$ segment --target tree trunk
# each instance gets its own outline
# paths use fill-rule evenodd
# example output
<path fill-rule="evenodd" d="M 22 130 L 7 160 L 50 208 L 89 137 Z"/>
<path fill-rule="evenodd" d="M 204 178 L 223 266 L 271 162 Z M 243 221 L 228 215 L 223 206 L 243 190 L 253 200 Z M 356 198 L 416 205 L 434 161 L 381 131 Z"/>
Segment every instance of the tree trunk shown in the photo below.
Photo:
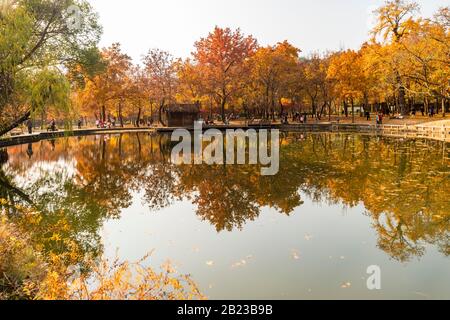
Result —
<path fill-rule="evenodd" d="M 265 99 L 264 114 L 264 119 L 267 120 L 269 119 L 269 117 L 270 111 L 269 113 L 270 107 L 270 97 L 269 99 L 270 92 L 269 94 L 270 89 L 267 85 L 266 88 L 266 95 Z"/>
<path fill-rule="evenodd" d="M 330 102 L 328 102 L 328 108 L 329 118 L 329 122 L 331 122 L 332 118 L 331 119 L 332 114 L 331 116 L 332 112 L 332 103 Z"/>
<path fill-rule="evenodd" d="M 159 121 L 162 126 L 166 126 L 166 125 L 163 120 L 163 110 L 165 106 L 165 102 L 164 101 L 160 104 L 158 114 Z"/>
<path fill-rule="evenodd" d="M 355 109 L 354 100 L 355 99 L 351 98 L 352 114 L 352 122 L 354 125 L 355 121 Z"/>
<path fill-rule="evenodd" d="M 400 75 L 397 72 L 397 83 L 399 87 L 398 94 L 398 104 L 400 113 L 405 116 L 409 114 L 407 105 L 406 104 L 406 91 L 401 79 Z"/>
<path fill-rule="evenodd" d="M 369 105 L 369 98 L 367 93 L 364 93 L 364 112 L 370 112 Z M 361 112 L 361 117 L 365 116 L 364 115 L 362 111 Z"/>
<path fill-rule="evenodd" d="M 140 127 L 141 115 L 141 109 L 139 106 L 138 113 L 136 123 L 136 127 L 140 128 L 138 127 Z"/>
<path fill-rule="evenodd" d="M 22 116 L 16 120 L 11 123 L 4 126 L 0 127 L 0 136 L 2 136 L 16 128 L 29 119 L 31 115 L 31 111 L 28 111 Z"/>
<path fill-rule="evenodd" d="M 210 96 L 209 103 L 209 115 L 211 120 L 213 120 L 213 102 Z"/>
<path fill-rule="evenodd" d="M 154 104 L 151 98 L 150 100 L 150 114 L 151 122 L 153 125 L 154 117 L 154 109 L 153 111 Z"/>
<path fill-rule="evenodd" d="M 282 102 L 282 101 L 281 97 L 279 100 L 280 108 L 281 115 L 285 114 L 284 113 L 284 106 Z"/>
<path fill-rule="evenodd" d="M 446 117 L 446 109 L 445 98 L 442 98 L 442 109 L 443 117 Z"/>
<path fill-rule="evenodd" d="M 222 99 L 221 103 L 221 107 L 222 121 L 225 125 L 226 121 L 225 112 L 226 103 L 226 99 L 224 99 L 226 98 Z"/>
<path fill-rule="evenodd" d="M 327 102 L 324 102 L 324 103 L 321 108 L 320 111 L 317 116 L 318 120 L 321 120 L 324 113 L 325 107 L 327 106 Z"/>
<path fill-rule="evenodd" d="M 102 111 L 101 109 L 102 115 L 102 122 L 105 123 L 106 121 L 106 109 L 105 105 L 102 105 Z"/>
<path fill-rule="evenodd" d="M 43 110 L 41 113 L 41 120 L 40 129 L 43 130 L 44 130 L 45 116 L 45 114 Z"/>

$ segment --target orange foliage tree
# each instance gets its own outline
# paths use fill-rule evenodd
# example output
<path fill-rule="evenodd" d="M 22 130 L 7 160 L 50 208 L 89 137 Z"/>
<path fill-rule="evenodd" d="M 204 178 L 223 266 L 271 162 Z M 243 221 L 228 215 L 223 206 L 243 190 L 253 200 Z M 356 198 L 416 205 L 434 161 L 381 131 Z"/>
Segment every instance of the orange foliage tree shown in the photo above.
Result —
<path fill-rule="evenodd" d="M 153 88 L 151 96 L 152 100 L 157 101 L 158 105 L 158 114 L 159 122 L 164 126 L 163 113 L 168 104 L 169 104 L 175 100 L 177 81 L 177 62 L 173 56 L 169 52 L 156 49 L 151 49 L 144 58 L 145 70 L 148 81 L 148 85 Z"/>
<path fill-rule="evenodd" d="M 288 90 L 295 78 L 295 74 L 298 70 L 299 54 L 300 50 L 286 41 L 285 41 L 274 46 L 271 46 L 259 48 L 251 60 L 252 74 L 253 79 L 259 89 L 258 94 L 263 97 L 264 113 L 267 118 L 269 114 L 269 110 L 274 114 L 277 101 L 281 108 L 280 113 L 283 113 L 283 106 L 282 99 L 287 97 Z"/>
<path fill-rule="evenodd" d="M 122 114 L 123 102 L 126 96 L 127 83 L 131 66 L 131 59 L 128 55 L 124 54 L 121 50 L 120 44 L 116 43 L 110 47 L 102 50 L 102 55 L 105 65 L 104 71 L 87 80 L 86 84 L 82 90 L 78 93 L 79 105 L 82 112 L 90 112 L 94 113 L 96 119 L 106 122 L 113 110 L 113 104 L 117 102 L 117 115 L 121 123 L 123 118 Z"/>
<path fill-rule="evenodd" d="M 257 41 L 251 36 L 244 36 L 239 29 L 234 31 L 229 28 L 224 29 L 216 27 L 212 33 L 195 43 L 195 50 L 193 54 L 195 61 L 201 68 L 206 90 L 214 99 L 216 103 L 220 106 L 222 119 L 224 122 L 226 119 L 225 111 L 228 103 L 242 88 L 241 78 L 248 73 L 248 64 L 246 63 L 254 54 L 257 48 Z"/>

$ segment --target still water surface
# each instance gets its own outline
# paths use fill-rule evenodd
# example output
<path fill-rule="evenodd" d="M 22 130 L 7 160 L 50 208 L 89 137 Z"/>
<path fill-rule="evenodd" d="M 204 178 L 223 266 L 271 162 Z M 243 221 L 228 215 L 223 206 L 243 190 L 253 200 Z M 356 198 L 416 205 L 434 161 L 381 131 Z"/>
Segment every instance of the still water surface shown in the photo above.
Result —
<path fill-rule="evenodd" d="M 281 137 L 280 172 L 274 177 L 262 177 L 257 166 L 176 166 L 170 163 L 171 144 L 169 135 L 125 134 L 62 139 L 12 147 L 2 151 L 0 170 L 0 198 L 8 198 L 19 203 L 33 202 L 47 212 L 62 210 L 75 227 L 74 236 L 85 248 L 86 253 L 104 254 L 108 257 L 134 261 L 153 251 L 149 264 L 156 268 L 168 261 L 182 274 L 190 274 L 205 295 L 213 299 L 419 299 L 427 298 L 450 299 L 450 149 L 448 144 L 432 141 L 395 139 L 355 135 L 317 134 L 288 134 Z M 369 292 L 366 285 L 368 266 L 378 265 L 382 272 L 382 290 Z"/>

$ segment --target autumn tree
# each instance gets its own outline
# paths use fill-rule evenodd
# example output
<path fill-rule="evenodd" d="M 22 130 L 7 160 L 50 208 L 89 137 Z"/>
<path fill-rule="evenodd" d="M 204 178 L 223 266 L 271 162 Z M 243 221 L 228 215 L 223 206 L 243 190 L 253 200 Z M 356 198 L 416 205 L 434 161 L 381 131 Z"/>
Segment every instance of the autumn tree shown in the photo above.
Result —
<path fill-rule="evenodd" d="M 131 58 L 122 52 L 121 47 L 119 43 L 115 43 L 110 47 L 102 50 L 102 57 L 106 66 L 103 72 L 96 74 L 93 78 L 88 80 L 85 86 L 79 94 L 79 103 L 84 107 L 93 112 L 96 118 L 106 123 L 108 117 L 114 109 L 112 104 L 117 104 L 117 117 L 123 126 L 123 116 L 122 114 L 123 102 L 126 97 L 127 85 L 129 73 L 131 66 Z"/>
<path fill-rule="evenodd" d="M 177 77 L 177 60 L 168 52 L 157 49 L 151 49 L 144 58 L 144 61 L 146 76 L 148 80 L 148 84 L 153 88 L 152 97 L 148 97 L 158 102 L 158 114 L 159 122 L 164 126 L 163 114 L 164 110 L 171 102 L 175 101 L 176 93 L 176 88 L 178 80 Z"/>
<path fill-rule="evenodd" d="M 242 88 L 241 78 L 245 76 L 248 71 L 248 66 L 247 61 L 254 54 L 257 47 L 257 41 L 251 36 L 244 36 L 239 29 L 234 31 L 228 28 L 222 29 L 217 26 L 211 34 L 195 43 L 195 50 L 193 53 L 194 60 L 202 69 L 204 82 L 207 90 L 221 109 L 222 121 L 226 120 L 225 110 L 231 99 L 237 95 Z"/>
<path fill-rule="evenodd" d="M 389 0 L 384 3 L 386 4 L 375 11 L 378 22 L 373 31 L 374 39 L 378 36 L 382 36 L 382 42 L 389 46 L 390 50 L 387 58 L 388 64 L 395 77 L 395 80 L 397 88 L 397 103 L 399 109 L 402 114 L 406 115 L 409 111 L 406 104 L 405 98 L 406 94 L 406 90 L 404 82 L 400 69 L 400 63 L 399 59 L 393 59 L 395 56 L 395 52 L 398 51 L 405 37 L 411 32 L 411 28 L 413 21 L 414 14 L 418 12 L 419 8 L 417 3 L 406 0 Z"/>
<path fill-rule="evenodd" d="M 365 111 L 369 112 L 379 108 L 381 102 L 386 100 L 388 96 L 395 93 L 390 85 L 386 80 L 386 76 L 390 76 L 386 73 L 382 62 L 381 62 L 377 53 L 379 50 L 379 44 L 369 43 L 364 43 L 358 52 L 359 56 L 358 64 L 359 72 L 361 78 L 358 85 L 362 96 L 362 103 Z M 374 108 L 375 104 L 377 108 Z"/>
<path fill-rule="evenodd" d="M 365 81 L 362 66 L 362 57 L 360 53 L 352 50 L 348 50 L 334 55 L 331 59 L 327 77 L 334 80 L 336 83 L 336 88 L 340 96 L 344 103 L 344 109 L 347 116 L 347 101 L 350 101 L 352 109 L 352 121 L 355 122 L 355 105 L 356 99 L 360 98 L 364 94 L 363 85 Z"/>
<path fill-rule="evenodd" d="M 264 99 L 264 112 L 267 118 L 270 112 L 274 114 L 277 102 L 280 106 L 280 113 L 283 113 L 283 106 L 282 99 L 288 97 L 289 87 L 295 79 L 295 74 L 297 70 L 300 49 L 296 48 L 286 41 L 273 46 L 263 47 L 259 48 L 251 59 L 252 76 L 254 80 L 260 88 L 259 93 Z"/>
<path fill-rule="evenodd" d="M 180 100 L 191 103 L 201 100 L 207 93 L 205 89 L 204 80 L 202 76 L 202 71 L 201 66 L 193 63 L 190 58 L 183 61 L 179 61 L 177 68 L 177 75 L 179 83 L 177 94 Z"/>
<path fill-rule="evenodd" d="M 145 107 L 150 104 L 149 97 L 148 89 L 149 85 L 146 76 L 145 72 L 140 66 L 136 65 L 131 67 L 129 71 L 129 75 L 127 78 L 125 100 L 126 98 L 126 103 L 130 108 L 130 113 L 135 115 L 134 125 L 140 128 L 141 120 L 145 112 Z"/>
<path fill-rule="evenodd" d="M 312 116 L 318 116 L 320 119 L 321 113 L 331 100 L 329 84 L 330 81 L 327 77 L 328 67 L 328 60 L 316 53 L 301 61 L 300 68 L 301 76 L 303 83 L 303 90 L 306 94 L 306 98 L 310 101 Z M 320 103 L 322 102 L 321 110 L 319 111 Z"/>
<path fill-rule="evenodd" d="M 89 3 L 83 0 L 19 0 L 15 1 L 3 2 L 0 14 L 0 136 L 13 129 L 25 121 L 33 114 L 41 111 L 39 107 L 51 104 L 56 108 L 66 109 L 69 104 L 69 88 L 61 66 L 72 61 L 78 61 L 82 62 L 86 52 L 97 45 L 101 32 L 101 28 L 97 22 L 97 17 Z M 75 25 L 70 22 L 70 14 L 67 9 L 74 4 L 80 11 L 79 15 L 82 19 Z"/>
<path fill-rule="evenodd" d="M 442 110 L 444 117 L 446 111 L 445 104 L 446 100 L 450 99 L 450 84 L 447 79 L 450 79 L 450 66 L 449 62 L 450 52 L 450 39 L 449 28 L 437 21 L 431 21 L 426 19 L 414 22 L 413 31 L 403 40 L 401 49 L 405 62 L 402 64 L 404 77 L 411 83 L 411 88 L 407 88 L 411 94 L 416 95 L 423 96 L 430 99 L 435 99 L 436 103 L 441 102 Z M 435 107 L 437 112 L 438 106 Z"/>

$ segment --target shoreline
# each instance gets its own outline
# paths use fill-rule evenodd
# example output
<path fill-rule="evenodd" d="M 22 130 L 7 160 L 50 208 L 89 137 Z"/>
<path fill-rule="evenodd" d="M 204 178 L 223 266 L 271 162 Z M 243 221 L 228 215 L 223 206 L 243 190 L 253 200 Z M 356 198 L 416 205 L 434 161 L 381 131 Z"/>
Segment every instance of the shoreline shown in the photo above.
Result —
<path fill-rule="evenodd" d="M 282 124 L 264 125 L 222 125 L 204 126 L 202 130 L 215 129 L 226 131 L 224 130 L 273 129 L 278 129 L 284 132 L 307 132 L 354 133 L 375 134 L 381 136 L 386 136 L 402 138 L 409 138 L 428 139 L 446 142 L 450 142 L 450 123 L 440 124 L 438 120 L 436 126 L 431 122 L 415 125 L 395 125 L 389 124 L 378 126 L 374 124 L 324 123 L 296 124 L 280 125 Z M 185 129 L 193 132 L 193 128 L 187 127 L 128 127 L 125 128 L 97 129 L 99 128 L 87 129 L 64 130 L 53 132 L 43 132 L 32 134 L 26 134 L 0 138 L 0 148 L 60 138 L 110 134 L 146 132 L 161 133 L 171 133 L 179 129 Z"/>

